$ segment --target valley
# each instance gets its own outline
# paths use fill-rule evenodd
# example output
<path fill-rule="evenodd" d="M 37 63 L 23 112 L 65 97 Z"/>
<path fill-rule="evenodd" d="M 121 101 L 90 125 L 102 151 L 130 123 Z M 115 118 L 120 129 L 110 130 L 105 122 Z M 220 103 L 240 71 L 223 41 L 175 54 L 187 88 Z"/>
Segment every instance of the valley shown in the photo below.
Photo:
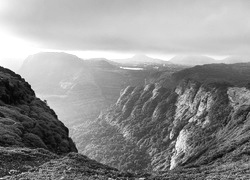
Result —
<path fill-rule="evenodd" d="M 0 180 L 250 180 L 250 0 L 245 0 L 135 0 L 51 0 L 0 0 Z"/>
<path fill-rule="evenodd" d="M 101 111 L 107 108 L 116 101 L 119 96 L 122 89 L 129 85 L 135 86 L 140 85 L 144 85 L 153 73 L 160 71 L 149 66 L 142 67 L 145 70 L 137 70 L 123 69 L 118 66 L 110 64 L 109 62 L 103 59 L 89 60 L 84 60 L 72 55 L 64 53 L 40 53 L 29 57 L 25 60 L 19 72 L 32 86 L 39 97 L 47 101 L 47 102 L 57 113 L 60 119 L 70 128 L 77 126 L 86 124 L 98 117 Z M 167 69 L 167 74 L 184 68 L 184 66 L 169 66 L 165 67 L 161 66 L 160 69 Z M 138 68 L 142 68 L 138 64 Z"/>
<path fill-rule="evenodd" d="M 155 179 L 211 179 L 215 178 L 227 179 L 227 172 L 236 172 L 229 177 L 238 177 L 247 178 L 248 166 L 249 132 L 250 92 L 249 88 L 250 76 L 250 63 L 226 64 L 210 64 L 191 67 L 172 65 L 165 66 L 159 65 L 157 69 L 153 66 L 137 65 L 136 68 L 144 67 L 139 70 L 123 69 L 105 60 L 83 60 L 73 55 L 62 53 L 40 53 L 27 58 L 19 71 L 35 90 L 21 95 L 24 100 L 15 100 L 14 96 L 15 85 L 6 85 L 7 89 L 14 88 L 8 96 L 2 96 L 2 108 L 3 117 L 10 117 L 14 120 L 6 120 L 2 122 L 7 130 L 1 130 L 2 136 L 2 145 L 7 147 L 0 150 L 3 158 L 2 163 L 7 163 L 11 153 L 24 161 L 24 165 L 8 164 L 7 168 L 0 171 L 2 175 L 12 179 L 26 177 L 33 178 L 37 177 L 42 178 L 48 177 L 53 178 L 65 177 L 72 178 L 107 178 L 134 179 L 138 178 Z M 68 140 L 69 147 L 60 151 L 72 152 L 66 156 L 60 156 L 61 152 L 53 149 L 56 144 L 45 144 L 54 142 L 53 138 L 49 140 L 44 139 L 43 130 L 33 130 L 34 126 L 29 119 L 36 116 L 27 114 L 30 101 L 35 101 L 35 94 L 45 101 L 38 100 L 38 107 L 47 109 L 49 105 L 56 111 L 48 110 L 52 115 L 41 114 L 42 108 L 36 113 L 47 122 L 46 118 L 58 118 L 70 128 L 65 130 L 73 139 Z M 3 69 L 4 75 L 8 73 L 15 77 L 21 77 L 6 69 Z M 15 123 L 11 121 L 24 122 L 22 126 L 14 127 Z M 13 104 L 10 110 L 5 110 L 5 103 Z M 26 139 L 13 141 L 12 139 L 19 136 Z M 46 127 L 42 124 L 38 128 L 53 128 L 53 125 Z M 23 120 L 18 120 L 25 115 L 30 116 Z M 23 131 L 24 126 L 24 136 L 19 134 L 19 130 Z M 25 159 L 32 154 L 34 159 Z M 39 171 L 31 169 L 39 166 Z M 50 174 L 57 170 L 59 174 Z M 9 91 L 3 89 L 2 94 Z M 9 131 L 11 136 L 5 136 Z M 33 162 L 38 157 L 38 163 Z M 55 132 L 62 133 L 63 129 Z M 25 101 L 27 105 L 21 105 Z M 52 132 L 52 136 L 58 137 Z M 17 113 L 14 117 L 12 113 Z M 67 171 L 67 174 L 61 173 Z"/>

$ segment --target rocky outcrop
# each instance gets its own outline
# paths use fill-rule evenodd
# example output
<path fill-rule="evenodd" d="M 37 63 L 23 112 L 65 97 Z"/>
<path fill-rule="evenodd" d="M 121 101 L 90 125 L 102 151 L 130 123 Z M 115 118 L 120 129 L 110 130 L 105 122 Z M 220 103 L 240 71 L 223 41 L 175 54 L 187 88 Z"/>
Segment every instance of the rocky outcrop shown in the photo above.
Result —
<path fill-rule="evenodd" d="M 34 92 L 29 84 L 20 76 L 9 70 L 4 68 L 0 67 L 0 146 L 5 147 L 19 147 L 42 148 L 46 149 L 57 154 L 62 154 L 70 152 L 76 152 L 77 150 L 73 142 L 69 136 L 68 128 L 64 126 L 64 124 L 57 119 L 57 115 L 55 113 L 47 104 L 36 97 Z"/>
<path fill-rule="evenodd" d="M 165 88 L 158 84 L 150 84 L 144 87 L 128 87 L 122 91 L 120 97 L 114 106 L 100 115 L 98 123 L 113 128 L 113 132 L 119 133 L 122 137 L 124 142 L 128 142 L 132 144 L 134 149 L 134 157 L 142 153 L 148 165 L 140 168 L 151 169 L 158 171 L 163 170 L 174 169 L 182 167 L 200 166 L 213 163 L 231 163 L 239 160 L 245 161 L 249 158 L 242 155 L 242 150 L 249 148 L 248 138 L 249 140 L 250 110 L 250 90 L 244 87 L 236 87 L 229 83 L 216 81 L 203 83 L 190 79 L 183 79 L 175 88 L 171 89 Z M 94 136 L 90 142 L 95 142 L 93 147 L 88 146 L 88 151 L 82 151 L 91 157 L 104 161 L 106 155 L 115 159 L 117 156 L 112 156 L 113 150 L 104 153 L 101 158 L 98 154 L 93 155 L 87 153 L 93 151 L 98 151 L 98 148 L 102 147 L 95 140 Z M 113 145 L 119 153 L 119 157 L 123 157 L 121 149 L 125 149 L 125 145 L 121 145 L 117 146 Z M 100 130 L 97 137 L 106 136 Z M 108 137 L 117 136 L 111 132 Z M 118 164 L 112 163 L 113 166 L 118 167 Z"/>

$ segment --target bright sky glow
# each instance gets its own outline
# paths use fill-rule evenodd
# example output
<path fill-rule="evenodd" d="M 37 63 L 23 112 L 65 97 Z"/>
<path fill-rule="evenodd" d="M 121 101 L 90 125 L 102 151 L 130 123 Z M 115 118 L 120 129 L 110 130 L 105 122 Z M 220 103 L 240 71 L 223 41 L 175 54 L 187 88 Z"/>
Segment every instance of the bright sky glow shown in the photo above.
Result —
<path fill-rule="evenodd" d="M 31 54 L 35 53 L 40 51 L 42 49 L 35 48 L 32 44 L 25 41 L 19 38 L 17 38 L 1 30 L 0 31 L 0 58 L 24 58 Z"/>
<path fill-rule="evenodd" d="M 0 40 L 1 38 L 0 45 L 0 58 L 1 58 L 0 62 L 7 58 L 13 58 L 23 60 L 28 56 L 39 52 L 60 52 L 63 50 L 50 49 L 46 49 L 38 48 L 33 44 L 16 37 L 2 30 L 0 30 Z M 133 56 L 135 54 L 131 53 L 123 53 L 108 51 L 64 51 L 67 53 L 73 54 L 79 57 L 84 59 L 97 58 L 118 59 L 128 58 Z M 168 60 L 175 56 L 174 54 L 147 54 L 148 56 L 164 60 Z M 208 56 L 219 60 L 224 58 L 227 56 L 220 56 L 206 55 Z"/>
<path fill-rule="evenodd" d="M 155 1 L 149 0 L 132 1 L 96 0 L 76 0 L 72 1 L 66 0 L 0 0 L 0 57 L 13 57 L 24 58 L 30 54 L 42 51 L 62 51 L 74 54 L 84 59 L 93 58 L 100 58 L 117 59 L 130 57 L 134 54 L 145 54 L 151 57 L 167 60 L 176 55 L 207 55 L 217 59 L 221 59 L 227 55 L 244 56 L 250 56 L 250 0 L 188 0 L 159 0 Z"/>
<path fill-rule="evenodd" d="M 40 52 L 60 52 L 64 50 L 51 49 L 47 49 L 37 48 L 36 45 L 16 37 L 2 30 L 0 30 L 0 40 L 1 38 L 0 45 L 0 57 L 1 59 L 10 58 L 17 58 L 21 60 L 24 60 L 27 56 Z M 97 58 L 118 59 L 123 58 L 127 58 L 133 56 L 133 54 L 107 51 L 64 51 L 67 53 L 73 54 L 79 57 L 84 59 Z"/>

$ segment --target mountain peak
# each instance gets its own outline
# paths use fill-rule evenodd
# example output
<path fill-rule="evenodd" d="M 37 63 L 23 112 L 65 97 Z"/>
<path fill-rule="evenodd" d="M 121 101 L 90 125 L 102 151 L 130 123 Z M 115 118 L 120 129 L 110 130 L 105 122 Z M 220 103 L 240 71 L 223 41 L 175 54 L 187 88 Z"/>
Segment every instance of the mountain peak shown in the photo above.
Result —
<path fill-rule="evenodd" d="M 75 55 L 70 54 L 63 52 L 40 52 L 29 56 L 25 59 L 24 63 L 33 62 L 40 63 L 42 62 L 47 63 L 58 62 L 62 62 L 66 63 L 75 61 L 76 62 L 81 62 L 82 60 L 78 57 Z"/>
<path fill-rule="evenodd" d="M 235 55 L 227 57 L 226 58 L 222 60 L 222 62 L 228 64 L 237 63 L 250 62 L 250 56 L 238 56 Z"/>

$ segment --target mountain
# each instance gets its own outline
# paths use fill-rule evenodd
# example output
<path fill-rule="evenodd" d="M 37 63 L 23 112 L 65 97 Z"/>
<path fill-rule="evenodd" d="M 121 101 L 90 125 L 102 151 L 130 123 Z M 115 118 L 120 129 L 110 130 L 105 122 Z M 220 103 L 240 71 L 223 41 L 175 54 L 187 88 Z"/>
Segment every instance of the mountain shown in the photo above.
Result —
<path fill-rule="evenodd" d="M 0 67 L 0 146 L 1 148 L 0 159 L 1 166 L 0 171 L 0 175 L 6 174 L 7 167 L 3 168 L 3 156 L 7 147 L 17 148 L 18 147 L 22 148 L 24 147 L 33 149 L 36 148 L 42 148 L 51 153 L 54 153 L 59 155 L 71 152 L 77 152 L 75 145 L 69 136 L 69 132 L 67 127 L 65 127 L 63 123 L 59 121 L 55 113 L 47 104 L 36 97 L 34 92 L 31 87 L 20 75 L 16 74 L 10 70 Z"/>
<path fill-rule="evenodd" d="M 38 99 L 28 83 L 20 76 L 5 68 L 0 68 L 0 124 L 0 131 L 1 135 L 0 142 L 0 165 L 0 175 L 1 179 L 114 179 L 201 179 L 248 179 L 249 171 L 249 164 L 250 102 L 249 77 L 250 79 L 249 63 L 230 64 L 218 64 L 197 66 L 167 75 L 165 82 L 156 78 L 154 83 L 149 83 L 144 86 L 129 86 L 122 91 L 117 101 L 86 127 L 82 126 L 77 132 L 82 143 L 77 146 L 84 155 L 76 153 L 77 149 L 68 135 L 68 129 L 58 119 L 56 114 L 45 102 Z M 136 173 L 128 173 L 117 170 L 129 170 Z M 160 76 L 163 78 L 165 72 Z"/>
<path fill-rule="evenodd" d="M 100 111 L 106 108 L 117 100 L 120 94 L 121 89 L 122 89 L 128 85 L 137 85 L 135 84 L 144 85 L 145 79 L 151 72 L 146 70 L 144 71 L 136 71 L 120 69 L 118 66 L 112 65 L 104 59 L 99 59 L 83 60 L 73 55 L 64 53 L 50 52 L 44 52 L 29 56 L 24 62 L 19 72 L 32 86 L 40 98 L 47 100 L 48 104 L 56 111 L 59 117 L 67 126 L 71 128 L 80 124 L 86 124 L 99 116 Z"/>
<path fill-rule="evenodd" d="M 94 58 L 84 61 L 90 66 L 94 68 L 108 69 L 112 70 L 110 69 L 118 69 L 120 68 L 116 66 L 111 64 L 112 63 L 108 62 L 110 61 L 104 58 Z"/>
<path fill-rule="evenodd" d="M 227 83 L 236 85 L 241 87 L 244 86 L 249 87 L 250 77 L 250 63 L 223 64 L 222 63 L 220 64 L 212 64 L 200 65 L 178 71 L 176 71 L 172 73 L 171 74 L 165 71 L 160 71 L 153 74 L 148 78 L 148 82 L 151 83 L 155 83 L 159 84 L 164 87 L 168 88 L 172 88 L 176 86 L 181 80 L 186 79 L 192 79 L 202 83 L 207 83 L 219 81 Z"/>
<path fill-rule="evenodd" d="M 137 175 L 130 173 L 118 171 L 119 170 L 97 162 L 83 155 L 77 153 L 75 145 L 69 136 L 69 132 L 62 122 L 58 120 L 57 116 L 53 110 L 43 101 L 36 97 L 34 92 L 31 87 L 20 75 L 16 74 L 10 70 L 0 67 L 0 179 L 12 180 L 21 179 L 108 179 L 133 179 L 141 177 L 148 177 L 151 175 Z"/>
<path fill-rule="evenodd" d="M 179 64 L 192 66 L 199 65 L 207 64 L 218 63 L 218 61 L 217 61 L 212 58 L 206 56 L 192 55 L 181 55 L 183 56 L 179 55 L 181 56 L 176 56 L 170 59 L 169 62 L 173 63 L 174 64 Z"/>
<path fill-rule="evenodd" d="M 165 83 L 158 83 L 135 87 L 129 86 L 123 90 L 117 102 L 108 109 L 100 114 L 99 118 L 95 121 L 86 129 L 82 129 L 80 138 L 85 140 L 79 146 L 81 152 L 94 159 L 105 164 L 125 170 L 162 171 L 166 171 L 164 177 L 168 178 L 185 179 L 204 179 L 208 178 L 227 179 L 226 177 L 236 178 L 241 176 L 246 178 L 247 173 L 242 170 L 246 168 L 250 157 L 248 153 L 249 146 L 250 122 L 250 91 L 247 86 L 249 81 L 250 74 L 248 69 L 250 65 L 246 63 L 232 65 L 218 64 L 198 66 L 174 73 L 170 78 L 169 84 Z M 233 171 L 237 174 L 227 175 Z M 227 76 L 233 72 L 232 76 Z"/>
<path fill-rule="evenodd" d="M 250 77 L 250 63 L 237 63 L 235 64 L 209 64 L 201 66 L 196 66 L 191 68 L 185 69 L 181 71 L 173 73 L 172 78 L 172 82 L 178 82 L 185 78 L 188 79 L 193 79 L 199 82 L 206 83 L 221 81 L 229 84 L 241 87 L 243 86 L 249 87 Z M 165 84 L 169 84 L 169 82 L 165 82 Z"/>
<path fill-rule="evenodd" d="M 221 60 L 223 63 L 230 64 L 237 63 L 250 62 L 250 57 L 248 56 L 231 56 L 227 57 L 225 59 Z"/>
<path fill-rule="evenodd" d="M 36 97 L 34 92 L 31 88 L 29 84 L 20 76 L 9 70 L 4 68 L 0 67 L 0 113 L 1 118 L 0 121 L 1 124 L 0 129 L 1 136 L 0 137 L 0 146 L 10 146 L 29 147 L 34 148 L 38 147 L 43 148 L 55 153 L 60 154 L 69 152 L 73 151 L 77 151 L 73 142 L 68 136 L 68 129 L 57 118 L 57 116 L 54 111 L 47 106 L 47 104 Z"/>
<path fill-rule="evenodd" d="M 161 64 L 159 65 L 166 64 L 172 64 L 167 61 L 162 60 L 154 58 L 152 58 L 142 54 L 137 54 L 130 58 L 124 59 L 112 59 L 111 61 L 125 65 L 156 65 Z"/>
<path fill-rule="evenodd" d="M 62 121 L 68 125 L 72 125 L 82 120 L 83 117 L 87 119 L 91 118 L 93 116 L 92 114 L 99 112 L 99 108 L 103 107 L 105 103 L 105 99 L 100 88 L 96 83 L 92 73 L 87 63 L 86 63 L 81 59 L 73 55 L 68 54 L 64 53 L 54 53 L 50 52 L 48 53 L 39 53 L 28 57 L 24 62 L 19 72 L 32 86 L 37 93 L 40 98 L 47 100 L 48 104 L 56 111 Z M 86 115 L 86 111 L 91 112 Z M 67 106 L 63 106 L 66 102 Z"/>
<path fill-rule="evenodd" d="M 241 63 L 250 62 L 250 57 L 248 56 L 230 56 L 225 58 L 221 60 L 216 60 L 212 58 L 205 56 L 192 55 L 188 56 L 189 55 L 185 55 L 181 56 L 176 56 L 169 60 L 171 63 L 175 64 L 179 64 L 191 66 L 200 65 L 208 64 L 221 63 L 230 64 Z"/>
<path fill-rule="evenodd" d="M 82 65 L 84 62 L 76 56 L 64 53 L 57 53 L 48 52 L 44 53 L 40 53 L 33 55 L 29 56 L 24 62 L 19 71 L 19 72 L 24 78 L 28 77 L 29 82 L 36 88 L 35 91 L 38 92 L 42 91 L 47 93 L 48 92 L 55 91 L 55 89 L 58 89 L 58 86 L 61 86 L 60 90 L 62 94 L 63 93 L 71 88 L 71 86 L 67 86 L 67 82 L 61 82 L 61 84 L 58 84 L 58 81 L 60 81 L 62 76 L 63 77 L 68 77 L 68 74 L 76 73 L 76 74 L 80 72 L 81 70 Z M 44 83 L 49 83 L 49 86 L 43 86 Z M 38 86 L 41 89 L 37 89 Z M 32 75 L 36 74 L 36 76 Z M 71 62 L 73 61 L 74 63 Z"/>

